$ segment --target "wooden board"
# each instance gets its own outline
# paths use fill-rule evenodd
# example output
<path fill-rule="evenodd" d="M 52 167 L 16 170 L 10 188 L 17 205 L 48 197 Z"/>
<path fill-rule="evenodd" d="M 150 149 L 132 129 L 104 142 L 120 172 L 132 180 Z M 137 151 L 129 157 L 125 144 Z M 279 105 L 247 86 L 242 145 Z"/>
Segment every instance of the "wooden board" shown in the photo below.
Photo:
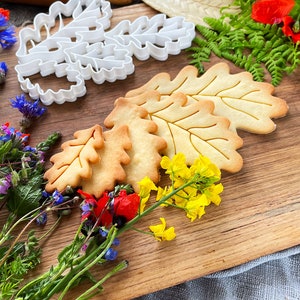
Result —
<path fill-rule="evenodd" d="M 105 291 L 99 299 L 119 300 L 132 298 L 168 287 L 218 271 L 233 267 L 264 255 L 270 254 L 299 244 L 300 230 L 300 153 L 299 149 L 300 141 L 299 127 L 300 123 L 299 85 L 300 69 L 293 74 L 285 78 L 280 86 L 276 88 L 275 95 L 284 99 L 288 102 L 290 108 L 288 116 L 276 121 L 277 130 L 267 135 L 256 135 L 244 132 L 239 132 L 245 143 L 240 152 L 244 159 L 243 169 L 238 174 L 224 174 L 222 179 L 225 189 L 222 195 L 221 207 L 210 206 L 201 220 L 190 222 L 182 213 L 172 209 L 159 209 L 140 223 L 138 227 L 145 230 L 149 224 L 157 223 L 158 217 L 165 216 L 169 224 L 175 226 L 178 238 L 171 242 L 156 242 L 150 237 L 134 232 L 127 232 L 121 238 L 119 249 L 119 260 L 126 259 L 130 262 L 126 270 L 112 278 L 105 285 Z M 125 95 L 127 91 L 139 87 L 159 72 L 169 72 L 173 78 L 189 61 L 187 54 L 184 50 L 179 56 L 170 56 L 167 61 L 161 62 L 151 59 L 142 62 L 135 60 L 136 72 L 125 80 L 97 85 L 91 81 L 87 82 L 87 94 L 73 103 L 50 106 L 46 115 L 37 122 L 31 130 L 31 144 L 41 141 L 50 133 L 57 130 L 63 132 L 63 141 L 70 139 L 76 130 L 87 128 L 97 123 L 103 126 L 103 121 L 112 109 L 114 100 Z M 9 99 L 21 93 L 13 67 L 17 62 L 15 54 L 18 44 L 13 49 L 0 53 L 1 61 L 6 60 L 10 69 L 7 81 L 0 89 L 0 123 L 9 121 L 16 127 L 20 114 L 9 106 Z M 49 239 L 44 243 L 43 261 L 38 271 L 44 270 L 56 262 L 56 256 L 62 247 L 71 240 L 79 223 L 79 212 L 75 212 L 67 218 Z M 151 16 L 157 13 L 146 5 L 140 4 L 114 10 L 113 25 L 123 19 L 133 20 L 139 16 L 146 15 Z M 47 79 L 47 84 L 57 87 L 65 83 L 63 79 L 53 78 Z M 87 287 L 83 285 L 71 292 L 68 299 L 72 299 Z M 240 69 L 230 65 L 232 73 L 240 72 Z M 218 59 L 214 58 L 206 67 L 213 65 Z"/>

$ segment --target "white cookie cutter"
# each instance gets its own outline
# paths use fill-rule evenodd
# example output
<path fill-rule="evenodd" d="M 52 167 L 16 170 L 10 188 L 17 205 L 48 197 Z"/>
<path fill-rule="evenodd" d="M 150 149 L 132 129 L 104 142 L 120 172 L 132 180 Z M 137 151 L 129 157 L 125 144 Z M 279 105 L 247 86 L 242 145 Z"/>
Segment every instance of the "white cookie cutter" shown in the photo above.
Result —
<path fill-rule="evenodd" d="M 138 18 L 132 23 L 127 20 L 122 21 L 113 29 L 106 31 L 110 26 L 110 20 L 112 16 L 112 10 L 109 1 L 101 0 L 71 0 L 65 4 L 58 2 L 53 3 L 49 9 L 49 14 L 39 13 L 34 19 L 33 28 L 23 28 L 19 34 L 20 46 L 16 53 L 18 60 L 16 68 L 18 80 L 23 91 L 28 93 L 34 99 L 39 99 L 47 106 L 54 102 L 61 104 L 67 101 L 72 102 L 86 93 L 85 80 L 92 79 L 97 85 L 107 81 L 111 82 L 124 79 L 135 71 L 132 56 L 140 60 L 147 60 L 150 56 L 158 60 L 166 60 L 169 54 L 176 55 L 182 50 L 190 46 L 195 35 L 194 23 L 185 22 L 183 17 L 167 18 L 165 14 L 158 14 L 151 18 L 144 16 Z M 61 89 L 54 91 L 48 88 L 45 92 L 40 85 L 32 83 L 29 77 L 39 73 L 42 77 L 54 74 L 58 77 L 66 76 L 69 82 L 75 83 L 67 90 Z M 63 17 L 72 17 L 72 21 L 65 25 Z M 55 27 L 57 21 L 60 28 L 52 34 L 51 29 Z M 44 37 L 42 31 L 46 32 Z"/>

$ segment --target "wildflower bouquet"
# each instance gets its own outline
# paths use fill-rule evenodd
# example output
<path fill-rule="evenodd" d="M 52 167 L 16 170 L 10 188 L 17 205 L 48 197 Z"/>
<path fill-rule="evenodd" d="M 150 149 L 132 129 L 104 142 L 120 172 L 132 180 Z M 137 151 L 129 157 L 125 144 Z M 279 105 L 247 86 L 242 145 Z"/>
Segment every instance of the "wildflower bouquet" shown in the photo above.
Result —
<path fill-rule="evenodd" d="M 300 52 L 298 48 L 300 41 L 300 27 L 299 23 L 300 9 L 300 0 L 282 0 L 278 1 L 270 0 L 234 0 L 232 5 L 238 7 L 239 11 L 235 13 L 228 13 L 225 6 L 221 10 L 222 15 L 220 19 L 208 17 L 204 19 L 208 26 L 197 25 L 196 28 L 200 35 L 194 39 L 194 46 L 187 50 L 191 52 L 192 63 L 203 73 L 204 69 L 203 63 L 209 61 L 212 53 L 219 57 L 224 58 L 232 62 L 237 66 L 249 71 L 257 81 L 263 81 L 267 79 L 265 72 L 267 70 L 273 85 L 279 85 L 284 75 L 292 73 L 299 65 L 300 61 Z"/>
<path fill-rule="evenodd" d="M 28 283 L 16 293 L 16 299 L 50 299 L 54 294 L 59 294 L 59 299 L 63 299 L 69 290 L 87 278 L 93 285 L 76 299 L 88 299 L 101 291 L 103 283 L 113 275 L 127 267 L 128 261 L 122 261 L 110 269 L 101 279 L 95 278 L 91 271 L 92 267 L 98 266 L 99 269 L 103 264 L 116 259 L 118 253 L 116 249 L 120 242 L 119 238 L 123 232 L 130 230 L 140 230 L 135 227 L 136 223 L 159 206 L 171 206 L 183 210 L 192 221 L 202 216 L 205 212 L 205 207 L 212 203 L 219 205 L 220 197 L 223 187 L 221 183 L 217 183 L 220 179 L 220 170 L 205 157 L 199 157 L 192 166 L 188 167 L 183 154 L 177 154 L 171 159 L 167 157 L 162 158 L 161 166 L 169 176 L 171 180 L 171 185 L 167 187 L 158 187 L 147 177 L 140 182 L 140 190 L 139 194 L 134 193 L 130 185 L 117 185 L 113 191 L 106 191 L 98 200 L 81 190 L 77 191 L 84 199 L 80 206 L 82 212 L 81 223 L 71 244 L 65 247 L 58 256 L 58 264 L 37 278 Z M 166 220 L 162 217 L 159 224 L 149 226 L 150 232 L 144 232 L 152 235 L 159 241 L 170 241 L 176 237 L 174 227 L 166 227 Z M 156 203 L 148 204 L 151 191 L 157 191 Z"/>
<path fill-rule="evenodd" d="M 136 223 L 160 206 L 168 206 L 182 210 L 191 221 L 201 217 L 205 212 L 205 208 L 212 203 L 219 205 L 221 200 L 220 194 L 223 190 L 220 171 L 208 158 L 200 156 L 191 166 L 187 166 L 185 156 L 179 153 L 171 159 L 165 156 L 161 161 L 161 167 L 170 178 L 170 186 L 161 187 L 155 185 L 147 176 L 139 182 L 140 191 L 137 195 L 129 184 L 119 184 L 111 191 L 106 191 L 98 199 L 80 189 L 67 188 L 62 194 L 56 190 L 50 194 L 44 191 L 45 183 L 43 179 L 46 153 L 61 135 L 57 133 L 51 134 L 47 140 L 33 147 L 28 144 L 29 134 L 25 133 L 34 121 L 45 113 L 46 109 L 39 106 L 38 101 L 27 101 L 23 94 L 11 100 L 11 106 L 19 110 L 23 116 L 20 122 L 20 131 L 10 126 L 8 122 L 0 127 L 0 200 L 2 209 L 6 206 L 8 215 L 0 233 L 0 299 L 51 299 L 53 295 L 58 294 L 60 299 L 64 298 L 70 289 L 88 279 L 92 286 L 77 299 L 88 299 L 102 290 L 103 283 L 116 273 L 127 267 L 128 262 L 124 260 L 115 265 L 107 264 L 116 259 L 118 254 L 117 247 L 120 242 L 119 238 L 124 231 L 132 230 L 151 235 L 158 241 L 172 241 L 176 236 L 174 227 L 168 227 L 165 218 L 161 217 L 158 224 L 150 225 L 146 231 L 136 228 Z M 80 208 L 82 213 L 80 224 L 71 243 L 61 250 L 57 258 L 57 265 L 50 268 L 47 272 L 24 284 L 25 276 L 40 263 L 41 243 L 58 225 L 64 215 L 68 215 L 73 208 Z M 99 268 L 105 264 L 109 271 L 100 279 L 95 276 L 92 271 L 94 267 Z M 33 223 L 44 227 L 45 233 L 38 237 L 32 229 Z M 46 228 L 47 217 L 50 212 L 57 216 L 53 226 Z M 152 204 L 150 195 L 156 191 L 156 200 Z"/>

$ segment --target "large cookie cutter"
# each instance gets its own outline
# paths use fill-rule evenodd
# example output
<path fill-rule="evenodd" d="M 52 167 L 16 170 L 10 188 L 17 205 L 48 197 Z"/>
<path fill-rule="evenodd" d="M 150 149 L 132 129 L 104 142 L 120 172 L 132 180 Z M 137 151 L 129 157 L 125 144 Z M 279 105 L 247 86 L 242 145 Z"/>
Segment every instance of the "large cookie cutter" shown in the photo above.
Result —
<path fill-rule="evenodd" d="M 16 68 L 18 80 L 23 91 L 28 93 L 34 99 L 39 99 L 47 106 L 54 102 L 61 104 L 67 101 L 72 102 L 86 93 L 85 80 L 92 79 L 97 85 L 107 81 L 111 82 L 124 79 L 135 71 L 132 56 L 140 60 L 145 60 L 152 57 L 158 60 L 166 60 L 170 54 L 174 55 L 179 54 L 181 50 L 190 46 L 195 35 L 194 23 L 184 21 L 183 17 L 167 18 L 166 14 L 158 14 L 151 18 L 144 16 L 138 18 L 132 22 L 126 20 L 122 21 L 113 28 L 109 30 L 112 11 L 109 1 L 101 0 L 71 0 L 65 4 L 58 2 L 53 3 L 49 9 L 49 14 L 39 13 L 34 19 L 32 28 L 23 28 L 19 34 L 20 45 L 16 53 L 18 60 Z M 60 89 L 56 91 L 49 89 L 45 90 L 37 83 L 33 84 L 29 77 L 39 73 L 42 77 L 54 74 L 58 77 L 66 76 L 67 80 L 72 83 L 69 89 Z M 50 32 L 58 21 L 59 29 L 55 33 Z M 72 21 L 66 24 L 64 17 L 72 17 Z M 47 32 L 43 37 L 42 32 Z"/>

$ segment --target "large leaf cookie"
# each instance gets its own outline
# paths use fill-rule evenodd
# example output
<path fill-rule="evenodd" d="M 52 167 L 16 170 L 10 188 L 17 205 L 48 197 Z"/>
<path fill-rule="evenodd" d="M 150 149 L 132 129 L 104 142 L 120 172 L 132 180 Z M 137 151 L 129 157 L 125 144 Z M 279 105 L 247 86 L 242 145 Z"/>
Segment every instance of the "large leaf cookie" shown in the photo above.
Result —
<path fill-rule="evenodd" d="M 157 135 L 163 137 L 167 142 L 168 147 L 162 153 L 172 158 L 177 153 L 181 152 L 185 154 L 188 164 L 192 164 L 200 154 L 208 157 L 221 169 L 231 172 L 236 172 L 241 169 L 243 162 L 242 158 L 236 150 L 242 146 L 243 142 L 241 138 L 234 132 L 228 129 L 230 124 L 229 120 L 223 117 L 213 115 L 214 106 L 211 101 L 200 101 L 189 103 L 185 94 L 179 92 L 163 97 L 156 91 L 149 91 L 135 97 L 127 98 L 127 100 L 141 106 L 147 110 L 149 114 L 149 118 L 157 124 L 158 128 Z"/>
<path fill-rule="evenodd" d="M 159 182 L 159 169 L 161 158 L 160 152 L 167 147 L 166 141 L 161 137 L 154 134 L 158 130 L 156 123 L 148 119 L 148 114 L 147 110 L 135 104 L 130 102 L 124 98 L 120 98 L 116 100 L 114 109 L 107 117 L 104 122 L 105 126 L 109 128 L 116 128 L 120 126 L 127 125 L 129 128 L 129 136 L 132 143 L 132 147 L 128 152 L 130 159 L 130 163 L 124 167 L 127 176 L 126 178 L 126 182 L 132 185 L 135 191 L 139 190 L 138 182 L 147 176 L 155 182 Z"/>
<path fill-rule="evenodd" d="M 48 182 L 45 188 L 48 192 L 55 190 L 62 191 L 69 185 L 75 188 L 79 184 L 82 178 L 90 178 L 92 175 L 92 171 L 91 164 L 99 162 L 100 159 L 97 150 L 103 147 L 104 143 L 102 135 L 102 129 L 100 125 L 96 125 L 84 130 L 80 130 L 74 133 L 75 139 L 66 142 L 61 145 L 62 151 L 52 156 L 50 160 L 54 164 L 51 168 L 45 172 L 44 177 Z"/>
<path fill-rule="evenodd" d="M 168 73 L 161 73 L 153 77 L 149 82 L 137 89 L 128 92 L 125 97 L 131 97 L 139 95 L 150 90 L 156 90 L 163 96 L 168 96 L 176 92 L 181 92 L 188 96 L 189 102 L 193 102 L 205 100 L 211 101 L 215 104 L 214 114 L 223 116 L 229 119 L 231 124 L 230 127 L 233 131 L 240 129 L 255 133 L 264 134 L 272 132 L 275 128 L 272 118 L 284 117 L 288 110 L 288 106 L 284 100 L 272 95 L 274 91 L 274 87 L 270 83 L 255 82 L 249 72 L 243 72 L 236 74 L 230 74 L 228 65 L 225 63 L 218 63 L 210 68 L 199 78 L 197 68 L 192 66 L 188 66 L 182 69 L 172 81 Z"/>

